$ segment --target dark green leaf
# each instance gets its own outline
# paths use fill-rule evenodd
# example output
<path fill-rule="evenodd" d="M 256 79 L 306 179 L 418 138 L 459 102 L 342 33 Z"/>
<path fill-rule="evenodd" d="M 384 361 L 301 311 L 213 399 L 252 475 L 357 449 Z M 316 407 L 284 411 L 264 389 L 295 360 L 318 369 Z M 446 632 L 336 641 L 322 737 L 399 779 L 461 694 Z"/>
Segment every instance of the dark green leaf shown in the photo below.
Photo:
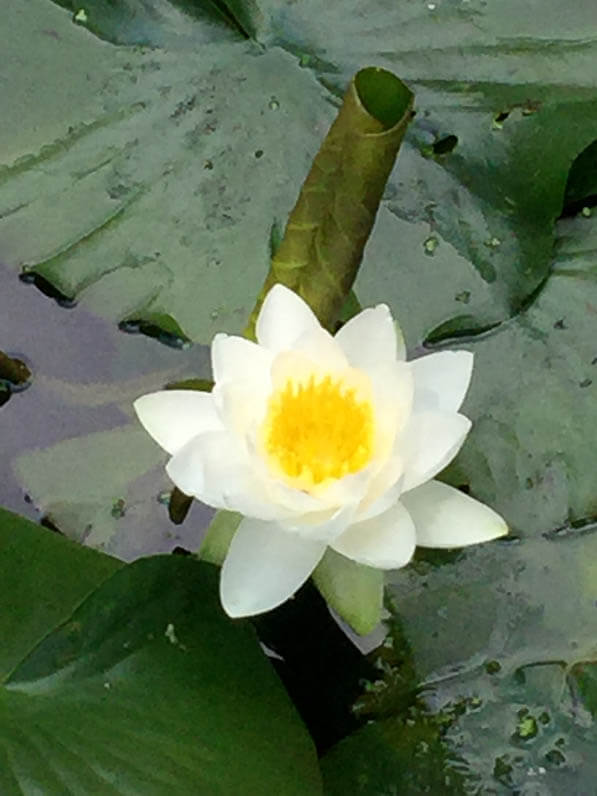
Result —
<path fill-rule="evenodd" d="M 449 767 L 445 748 L 441 740 L 440 725 L 435 718 L 416 714 L 407 721 L 393 719 L 367 725 L 334 747 L 322 760 L 325 796 L 344 796 L 349 793 L 355 796 L 388 796 L 392 794 L 441 794 L 445 796 L 459 796 L 465 792 L 463 779 L 455 769 Z"/>
<path fill-rule="evenodd" d="M 53 796 L 96 792 L 162 794 L 167 790 L 177 793 L 315 794 L 320 793 L 319 774 L 311 743 L 248 625 L 235 624 L 223 615 L 217 594 L 217 570 L 188 558 L 169 556 L 145 559 L 121 569 L 97 588 L 68 618 L 55 609 L 39 612 L 35 627 L 48 633 L 9 675 L 0 691 L 0 790 L 3 794 L 39 792 Z M 61 564 L 60 575 L 66 577 L 64 570 L 92 560 L 94 573 L 88 580 L 88 587 L 115 564 L 111 560 L 38 530 L 53 550 L 44 552 L 43 559 Z M 0 613 L 14 623 L 32 609 L 31 586 L 15 581 Z M 3 634 L 3 645 L 11 658 L 22 654 L 25 639 Z M 0 562 L 8 571 L 25 556 L 9 547 L 0 553 Z M 43 603 L 60 587 L 44 578 L 37 599 Z M 38 640 L 30 630 L 27 637 L 31 647 Z"/>
<path fill-rule="evenodd" d="M 49 630 L 67 619 L 78 604 L 97 586 L 123 565 L 115 559 L 86 548 L 81 548 L 17 515 L 0 508 L 0 640 L 0 679 L 6 676 L 27 652 L 37 644 Z"/>

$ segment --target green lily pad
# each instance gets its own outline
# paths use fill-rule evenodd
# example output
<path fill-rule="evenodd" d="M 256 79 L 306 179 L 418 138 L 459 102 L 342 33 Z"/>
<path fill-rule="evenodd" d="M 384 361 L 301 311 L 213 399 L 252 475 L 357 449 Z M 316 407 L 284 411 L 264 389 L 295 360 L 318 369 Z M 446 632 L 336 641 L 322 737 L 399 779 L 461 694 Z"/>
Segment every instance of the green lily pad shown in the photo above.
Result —
<path fill-rule="evenodd" d="M 466 346 L 475 352 L 475 373 L 464 411 L 475 419 L 473 430 L 450 476 L 457 483 L 467 483 L 475 495 L 497 507 L 516 531 L 535 535 L 572 523 L 582 523 L 597 515 L 597 500 L 593 470 L 597 408 L 594 397 L 596 386 L 597 276 L 594 263 L 597 250 L 597 225 L 594 218 L 579 216 L 558 222 L 558 236 L 550 279 L 533 304 L 511 323 Z"/>
<path fill-rule="evenodd" d="M 285 217 L 334 113 L 327 91 L 280 48 L 264 51 L 246 41 L 222 41 L 219 35 L 202 45 L 199 58 L 193 34 L 203 26 L 202 20 L 176 10 L 177 25 L 186 25 L 191 41 L 180 32 L 159 49 L 113 46 L 97 39 L 46 0 L 37 0 L 15 14 L 5 56 L 10 69 L 5 82 L 15 88 L 14 108 L 21 108 L 23 92 L 29 98 L 24 113 L 11 115 L 0 136 L 3 165 L 0 174 L 0 261 L 15 269 L 26 268 L 28 277 L 36 274 L 95 313 L 117 324 L 130 319 L 155 325 L 165 318 L 190 340 L 208 341 L 217 330 L 239 331 L 244 327 L 269 266 L 268 238 L 273 219 Z M 30 74 L 22 67 L 21 57 L 31 47 L 35 52 Z M 128 4 L 137 22 L 152 4 Z M 171 4 L 159 3 L 163 15 Z"/>
<path fill-rule="evenodd" d="M 321 794 L 319 772 L 312 744 L 248 625 L 231 623 L 222 613 L 217 596 L 217 572 L 211 566 L 177 556 L 153 557 L 124 567 L 102 555 L 49 535 L 18 517 L 3 515 L 0 563 L 3 585 L 10 577 L 11 591 L 2 595 L 3 660 L 16 663 L 1 685 L 0 789 L 7 794 L 42 792 L 50 794 L 93 792 L 162 794 L 167 787 L 175 792 Z M 53 561 L 62 579 L 66 570 L 67 590 L 57 596 L 50 569 Z M 43 567 L 43 582 L 28 557 L 32 540 Z M 31 594 L 35 583 L 38 601 L 45 607 L 31 621 Z M 16 634 L 11 631 L 23 617 L 27 626 Z M 89 577 L 85 591 L 81 588 L 82 572 Z M 11 531 L 16 541 L 4 543 Z"/>
<path fill-rule="evenodd" d="M 244 38 L 245 34 L 226 8 L 225 3 L 214 0 L 203 0 L 198 3 L 187 0 L 174 0 L 170 2 L 154 2 L 144 3 L 137 0 L 121 0 L 117 5 L 107 0 L 87 0 L 83 5 L 75 0 L 54 0 L 58 4 L 73 13 L 73 21 L 108 42 L 121 45 L 143 45 L 153 47 L 179 46 L 196 47 L 214 41 L 232 41 Z M 202 24 L 189 26 L 189 15 Z"/>
<path fill-rule="evenodd" d="M 358 2 L 322 9 L 314 0 L 284 3 L 260 2 L 259 40 L 310 56 L 309 64 L 324 82 L 339 93 L 358 63 L 365 60 L 399 73 L 415 93 L 417 114 L 386 195 L 387 215 L 382 212 L 357 283 L 357 294 L 364 305 L 388 299 L 403 321 L 409 342 L 417 343 L 441 329 L 441 338 L 486 329 L 520 311 L 549 273 L 555 220 L 560 214 L 569 169 L 575 157 L 597 138 L 597 107 L 594 102 L 595 76 L 589 65 L 595 57 L 594 42 L 586 40 L 585 31 L 594 25 L 593 12 L 587 6 L 563 22 L 559 0 L 536 0 L 522 8 L 513 0 L 500 4 L 449 2 L 406 4 L 369 3 L 365 17 Z M 346 41 L 359 43 L 347 48 Z"/>
<path fill-rule="evenodd" d="M 393 611 L 404 629 L 422 688 L 431 710 L 453 710 L 455 719 L 446 737 L 447 746 L 462 759 L 467 778 L 484 792 L 507 793 L 523 787 L 576 791 L 590 790 L 595 773 L 590 748 L 595 743 L 593 674 L 596 560 L 594 462 L 595 403 L 592 399 L 597 297 L 595 262 L 597 228 L 594 218 L 581 215 L 558 222 L 558 241 L 550 279 L 531 307 L 509 324 L 468 345 L 476 354 L 476 370 L 465 410 L 477 420 L 462 453 L 445 475 L 500 510 L 512 526 L 512 538 L 442 557 L 419 556 L 408 569 L 390 575 L 389 593 Z"/>
<path fill-rule="evenodd" d="M 274 218 L 283 222 L 332 116 L 329 101 L 335 98 L 315 84 L 313 75 L 334 93 L 342 94 L 352 74 L 368 61 L 399 73 L 416 93 L 418 114 L 391 182 L 358 282 L 358 297 L 364 305 L 386 298 L 401 316 L 410 344 L 488 328 L 522 310 L 549 272 L 555 218 L 559 215 L 571 162 L 597 137 L 592 44 L 583 38 L 591 12 L 584 10 L 563 31 L 558 1 L 541 2 L 541 9 L 441 2 L 416 7 L 371 2 L 364 24 L 358 4 L 322 10 L 310 0 L 288 3 L 141 3 L 131 0 L 116 7 L 96 0 L 84 8 L 93 30 L 113 41 L 109 30 L 118 30 L 123 48 L 96 41 L 66 14 L 39 0 L 35 16 L 20 15 L 11 38 L 16 103 L 22 105 L 22 81 L 27 87 L 26 125 L 5 125 L 2 258 L 16 267 L 28 264 L 70 296 L 77 296 L 108 318 L 169 316 L 190 339 L 207 341 L 216 330 L 240 331 L 268 267 L 267 236 Z M 34 31 L 38 76 L 45 60 L 52 58 L 55 92 L 23 73 L 18 54 L 25 50 Z M 260 49 L 238 38 L 240 32 L 256 37 Z M 37 234 L 23 245 L 34 216 Z M 73 65 L 88 63 L 90 79 Z M 152 45 L 151 51 L 130 46 L 142 42 Z M 193 48 L 202 41 L 200 64 Z M 344 46 L 358 37 L 359 48 Z M 255 283 L 255 293 L 242 288 Z"/>

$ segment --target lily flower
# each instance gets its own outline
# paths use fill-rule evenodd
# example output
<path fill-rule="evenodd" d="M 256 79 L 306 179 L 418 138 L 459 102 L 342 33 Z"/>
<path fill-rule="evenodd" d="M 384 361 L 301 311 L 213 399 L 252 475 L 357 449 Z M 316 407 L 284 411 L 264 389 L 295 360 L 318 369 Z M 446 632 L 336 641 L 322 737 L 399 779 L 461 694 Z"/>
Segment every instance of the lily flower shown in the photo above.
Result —
<path fill-rule="evenodd" d="M 265 298 L 256 326 L 256 341 L 217 333 L 210 348 L 215 385 L 211 394 L 194 391 L 163 391 L 141 396 L 133 405 L 144 428 L 171 457 L 165 469 L 176 487 L 210 506 L 244 514 L 230 546 L 221 571 L 220 590 L 223 607 L 232 618 L 267 612 L 293 595 L 317 566 L 328 546 L 356 562 L 380 569 L 397 569 L 409 563 L 416 546 L 450 548 L 492 540 L 508 532 L 505 522 L 494 510 L 434 478 L 457 454 L 472 424 L 459 410 L 471 379 L 473 355 L 465 351 L 435 353 L 407 362 L 403 341 L 386 304 L 363 310 L 332 336 L 300 297 L 282 285 L 275 285 Z"/>

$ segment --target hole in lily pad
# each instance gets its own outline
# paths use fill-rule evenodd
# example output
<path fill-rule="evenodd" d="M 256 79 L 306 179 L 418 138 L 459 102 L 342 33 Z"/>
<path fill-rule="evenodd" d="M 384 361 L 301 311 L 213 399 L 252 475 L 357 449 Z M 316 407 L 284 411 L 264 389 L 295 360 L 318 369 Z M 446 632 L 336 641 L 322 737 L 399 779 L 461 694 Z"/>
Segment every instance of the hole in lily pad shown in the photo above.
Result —
<path fill-rule="evenodd" d="M 510 110 L 498 112 L 494 117 L 492 125 L 494 129 L 500 129 L 503 127 L 503 123 L 506 121 L 510 114 Z"/>
<path fill-rule="evenodd" d="M 19 279 L 24 283 L 34 285 L 40 292 L 56 301 L 59 306 L 68 309 L 75 307 L 77 302 L 73 297 L 70 297 L 63 293 L 42 275 L 25 267 L 19 275 Z"/>
<path fill-rule="evenodd" d="M 433 144 L 432 148 L 435 155 L 444 155 L 452 152 L 458 143 L 458 137 L 452 133 L 439 139 Z"/>

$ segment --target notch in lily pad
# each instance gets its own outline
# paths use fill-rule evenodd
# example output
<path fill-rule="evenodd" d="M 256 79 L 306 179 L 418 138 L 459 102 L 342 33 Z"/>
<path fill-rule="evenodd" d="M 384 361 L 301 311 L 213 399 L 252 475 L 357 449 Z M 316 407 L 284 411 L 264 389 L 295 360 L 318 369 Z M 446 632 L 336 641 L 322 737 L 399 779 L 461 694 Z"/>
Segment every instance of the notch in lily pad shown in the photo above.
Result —
<path fill-rule="evenodd" d="M 459 140 L 457 136 L 453 134 L 448 134 L 450 135 L 443 136 L 437 139 L 432 146 L 433 154 L 437 156 L 447 155 L 453 151 L 457 145 Z"/>

